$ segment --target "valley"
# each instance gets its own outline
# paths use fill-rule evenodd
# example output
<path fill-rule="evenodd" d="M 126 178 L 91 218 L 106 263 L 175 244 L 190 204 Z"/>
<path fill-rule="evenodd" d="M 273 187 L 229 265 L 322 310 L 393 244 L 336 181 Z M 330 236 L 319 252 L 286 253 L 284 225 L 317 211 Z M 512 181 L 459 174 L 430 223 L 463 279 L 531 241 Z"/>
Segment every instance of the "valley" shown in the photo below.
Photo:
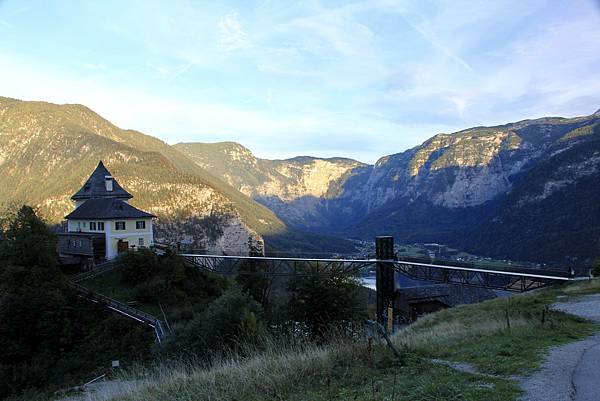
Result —
<path fill-rule="evenodd" d="M 50 222 L 58 225 L 70 207 L 69 195 L 79 186 L 90 168 L 102 159 L 136 195 L 134 203 L 158 216 L 156 233 L 158 242 L 178 243 L 187 248 L 219 253 L 246 254 L 252 250 L 274 254 L 309 255 L 357 254 L 357 245 L 346 238 L 371 241 L 376 235 L 393 235 L 398 243 L 439 243 L 472 254 L 499 259 L 588 266 L 600 253 L 600 211 L 594 199 L 600 198 L 600 112 L 576 118 L 549 117 L 490 127 L 476 127 L 450 134 L 438 134 L 416 147 L 380 158 L 373 166 L 346 158 L 323 158 L 300 156 L 283 160 L 258 159 L 250 150 L 235 142 L 207 143 L 183 143 L 172 145 L 140 132 L 120 129 L 86 107 L 0 98 L 0 186 L 13 189 L 1 192 L 0 203 L 4 205 L 30 203 Z"/>
<path fill-rule="evenodd" d="M 438 242 L 488 257 L 540 262 L 587 264 L 600 252 L 600 212 L 594 200 L 600 196 L 600 111 L 592 115 L 574 118 L 544 118 L 490 127 L 477 127 L 451 134 L 439 134 L 413 149 L 380 158 L 373 166 L 343 158 L 323 159 L 303 156 L 285 160 L 268 160 L 256 158 L 251 151 L 236 143 L 183 143 L 174 145 L 201 167 L 219 171 L 229 184 L 272 210 L 289 225 L 301 230 L 350 238 L 370 239 L 379 234 L 392 234 L 401 242 Z M 586 209 L 585 218 L 579 213 Z"/>

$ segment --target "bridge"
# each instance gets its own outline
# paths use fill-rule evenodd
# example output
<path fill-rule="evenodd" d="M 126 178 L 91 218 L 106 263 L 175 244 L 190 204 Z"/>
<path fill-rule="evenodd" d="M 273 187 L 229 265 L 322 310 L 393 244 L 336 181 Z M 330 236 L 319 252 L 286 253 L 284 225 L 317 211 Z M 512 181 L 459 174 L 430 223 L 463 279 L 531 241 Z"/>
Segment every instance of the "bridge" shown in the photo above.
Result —
<path fill-rule="evenodd" d="M 574 280 L 574 271 L 570 269 L 539 269 L 511 266 L 510 270 L 478 268 L 471 265 L 462 265 L 458 263 L 428 263 L 418 260 L 398 260 L 394 253 L 393 237 L 376 237 L 376 257 L 371 259 L 304 258 L 286 257 L 213 255 L 188 253 L 179 253 L 187 263 L 206 272 L 227 276 L 240 275 L 249 275 L 273 277 L 318 277 L 342 274 L 354 274 L 370 270 L 376 270 L 377 320 L 380 324 L 384 324 L 386 309 L 393 304 L 394 296 L 403 289 L 396 287 L 395 275 L 400 274 L 416 280 L 516 292 L 523 292 L 551 285 Z M 158 343 L 161 344 L 169 332 L 164 329 L 169 326 L 159 318 L 86 288 L 78 283 L 108 272 L 118 267 L 118 263 L 113 261 L 98 266 L 94 269 L 72 277 L 71 284 L 78 292 L 80 296 L 148 326 L 153 329 Z"/>
<path fill-rule="evenodd" d="M 376 237 L 376 259 L 331 259 L 309 258 L 212 255 L 185 253 L 180 254 L 188 263 L 204 271 L 224 275 L 290 276 L 294 277 L 311 276 L 324 276 L 343 273 L 356 273 L 371 269 L 376 271 L 377 314 L 379 323 L 383 324 L 386 308 L 393 304 L 394 295 L 402 290 L 396 286 L 395 275 L 400 274 L 416 280 L 514 292 L 523 292 L 551 285 L 574 280 L 574 271 L 570 269 L 541 269 L 512 266 L 507 269 L 495 269 L 479 268 L 469 265 L 427 262 L 411 260 L 399 260 L 395 257 L 393 237 Z"/>

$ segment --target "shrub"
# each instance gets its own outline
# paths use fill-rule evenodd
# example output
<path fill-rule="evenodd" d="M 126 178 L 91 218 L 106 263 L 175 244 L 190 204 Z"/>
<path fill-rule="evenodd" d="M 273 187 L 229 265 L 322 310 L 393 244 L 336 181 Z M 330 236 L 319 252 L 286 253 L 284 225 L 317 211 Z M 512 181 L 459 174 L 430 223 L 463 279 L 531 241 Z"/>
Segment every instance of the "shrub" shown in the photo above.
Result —
<path fill-rule="evenodd" d="M 241 344 L 256 344 L 259 339 L 265 332 L 261 305 L 249 295 L 241 291 L 239 287 L 234 286 L 210 304 L 207 309 L 193 318 L 177 335 L 176 343 L 171 344 L 171 348 L 184 349 L 188 353 L 199 355 L 210 353 L 226 352 L 238 349 Z"/>
<path fill-rule="evenodd" d="M 600 277 L 600 258 L 599 258 L 597 259 L 596 259 L 592 266 L 592 273 L 594 277 Z"/>
<path fill-rule="evenodd" d="M 134 252 L 129 252 L 124 255 L 121 260 L 122 266 L 122 279 L 128 284 L 133 285 L 141 283 L 148 280 L 159 271 L 160 263 L 157 255 L 152 250 L 146 249 L 141 249 Z"/>

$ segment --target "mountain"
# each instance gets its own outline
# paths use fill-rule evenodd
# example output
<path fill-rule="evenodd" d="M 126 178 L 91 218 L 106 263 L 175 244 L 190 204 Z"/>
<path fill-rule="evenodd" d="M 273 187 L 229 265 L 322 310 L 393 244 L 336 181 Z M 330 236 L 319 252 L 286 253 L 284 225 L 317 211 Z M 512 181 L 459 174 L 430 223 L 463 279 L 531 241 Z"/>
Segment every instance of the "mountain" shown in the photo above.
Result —
<path fill-rule="evenodd" d="M 248 253 L 249 243 L 262 248 L 262 235 L 271 235 L 286 231 L 285 224 L 269 210 L 234 189 L 194 163 L 167 144 L 153 137 L 134 131 L 120 129 L 82 105 L 59 105 L 42 102 L 28 102 L 0 97 L 0 188 L 0 204 L 29 203 L 35 205 L 50 222 L 58 223 L 73 207 L 70 197 L 90 174 L 99 160 L 103 160 L 122 185 L 134 195 L 133 204 L 158 216 L 157 241 L 183 241 L 196 248 L 205 248 L 215 252 Z"/>
<path fill-rule="evenodd" d="M 249 150 L 236 143 L 189 143 L 174 145 L 199 165 L 216 172 L 234 187 L 276 212 L 286 223 L 304 230 L 367 239 L 383 234 L 392 234 L 401 242 L 445 242 L 483 255 L 538 261 L 584 261 L 600 254 L 599 203 L 595 201 L 598 186 L 597 134 L 600 115 L 596 114 L 574 118 L 549 117 L 490 127 L 476 127 L 450 134 L 438 134 L 416 147 L 403 152 L 382 157 L 372 166 L 348 159 L 323 159 L 304 157 L 282 160 L 257 159 Z"/>
<path fill-rule="evenodd" d="M 600 123 L 596 122 L 571 131 L 551 146 L 545 157 L 536 164 L 515 186 L 503 202 L 498 212 L 471 233 L 465 243 L 466 247 L 480 251 L 485 249 L 486 253 L 493 256 L 509 255 L 518 259 L 531 259 L 559 261 L 575 264 L 587 264 L 589 260 L 600 255 Z"/>
<path fill-rule="evenodd" d="M 249 243 L 260 247 L 265 237 L 271 250 L 319 253 L 323 251 L 353 252 L 353 245 L 339 237 L 352 237 L 370 240 L 376 235 L 391 234 L 400 242 L 441 242 L 479 254 L 513 259 L 583 264 L 600 255 L 600 113 L 574 118 L 549 117 L 490 127 L 476 127 L 450 134 L 438 134 L 413 149 L 382 157 L 373 166 L 345 158 L 320 158 L 305 156 L 282 160 L 260 159 L 238 143 L 183 143 L 172 146 L 140 132 L 120 129 L 84 106 L 29 102 L 0 97 L 0 187 L 0 203 L 33 203 L 51 222 L 59 222 L 72 207 L 69 196 L 77 190 L 101 158 L 135 198 L 132 203 L 159 216 L 157 238 L 167 241 L 181 241 L 216 252 L 249 252 Z"/>
<path fill-rule="evenodd" d="M 323 206 L 324 201 L 335 200 L 340 197 L 339 190 L 342 183 L 346 182 L 361 171 L 370 167 L 357 161 L 344 158 L 331 158 L 327 159 L 303 156 L 285 160 L 268 160 L 255 157 L 250 150 L 235 142 L 222 142 L 220 143 L 182 143 L 174 145 L 175 148 L 185 154 L 199 166 L 221 177 L 236 189 L 266 206 L 292 226 L 307 229 L 321 228 L 332 220 L 328 209 Z"/>
<path fill-rule="evenodd" d="M 559 261 L 557 252 L 548 253 L 538 252 L 537 242 L 556 234 L 543 231 L 557 214 L 565 213 L 566 209 L 558 208 L 533 216 L 531 208 L 538 203 L 521 201 L 513 205 L 515 194 L 535 188 L 554 188 L 545 192 L 548 198 L 542 203 L 553 202 L 557 197 L 575 193 L 582 180 L 598 180 L 598 160 L 593 156 L 597 149 L 595 139 L 600 115 L 568 119 L 552 118 L 529 120 L 493 127 L 478 127 L 448 135 L 437 135 L 416 148 L 380 159 L 376 164 L 367 183 L 365 205 L 368 212 L 363 219 L 347 227 L 347 231 L 366 236 L 386 230 L 406 241 L 439 241 L 466 247 L 475 252 L 492 256 L 541 261 Z M 586 252 L 580 252 L 582 248 L 562 247 L 562 255 L 590 258 L 600 253 L 593 245 L 600 237 L 600 231 L 595 231 L 594 235 L 584 241 Z M 571 218 L 580 224 L 589 224 L 593 227 L 595 222 L 576 210 L 571 210 Z M 540 174 L 538 170 L 548 171 L 549 165 L 561 173 L 561 180 Z M 599 206 L 591 196 L 581 198 L 579 204 L 585 203 L 597 212 Z M 560 235 L 573 232 L 578 228 L 566 225 Z M 502 213 L 518 209 L 520 214 L 502 217 Z M 579 159 L 567 159 L 567 155 L 579 155 Z M 513 231 L 511 236 L 503 230 Z"/>

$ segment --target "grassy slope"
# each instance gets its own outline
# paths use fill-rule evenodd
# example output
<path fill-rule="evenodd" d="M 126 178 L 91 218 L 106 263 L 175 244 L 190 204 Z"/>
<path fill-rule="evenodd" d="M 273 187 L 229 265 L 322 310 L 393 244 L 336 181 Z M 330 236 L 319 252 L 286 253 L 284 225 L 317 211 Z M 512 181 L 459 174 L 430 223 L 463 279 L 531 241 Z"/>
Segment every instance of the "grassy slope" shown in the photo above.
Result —
<path fill-rule="evenodd" d="M 209 369 L 186 365 L 161 368 L 151 372 L 134 372 L 134 376 L 148 375 L 132 390 L 112 396 L 98 394 L 98 399 L 109 399 L 122 401 L 163 400 L 336 400 L 513 400 L 519 395 L 518 387 L 509 375 L 529 373 L 539 366 L 547 347 L 577 340 L 587 336 L 597 329 L 595 325 L 570 315 L 553 311 L 547 312 L 545 325 L 541 325 L 541 312 L 560 295 L 573 296 L 600 291 L 600 281 L 595 280 L 514 297 L 509 301 L 502 299 L 487 301 L 481 304 L 458 307 L 427 316 L 401 332 L 395 338 L 395 343 L 403 349 L 404 361 L 400 363 L 394 359 L 388 349 L 376 344 L 371 351 L 364 342 L 342 343 L 332 346 L 283 349 L 275 343 L 268 351 L 244 360 L 225 360 Z M 499 375 L 494 377 L 459 372 L 450 368 L 431 363 L 429 358 L 443 358 L 447 360 L 469 362 L 482 372 Z M 506 316 L 507 307 L 512 328 L 507 329 Z"/>

